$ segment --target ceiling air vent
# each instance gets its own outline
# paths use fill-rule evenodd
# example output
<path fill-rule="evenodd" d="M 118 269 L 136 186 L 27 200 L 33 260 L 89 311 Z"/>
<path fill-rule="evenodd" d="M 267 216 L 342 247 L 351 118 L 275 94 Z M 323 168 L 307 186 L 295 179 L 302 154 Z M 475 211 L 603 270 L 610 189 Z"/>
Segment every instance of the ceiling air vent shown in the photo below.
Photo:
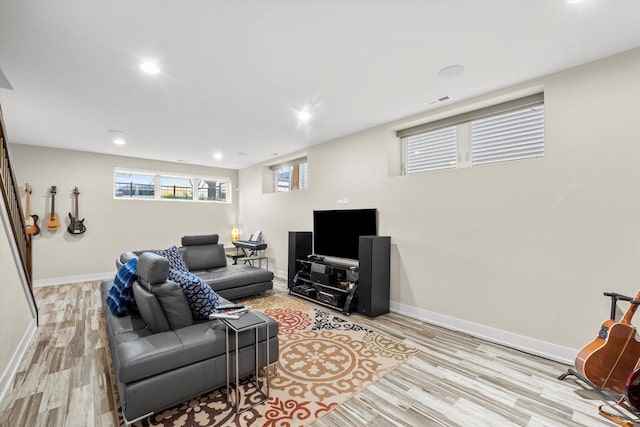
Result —
<path fill-rule="evenodd" d="M 443 95 L 436 98 L 425 102 L 426 104 L 431 105 L 432 105 L 448 101 L 452 98 L 448 95 Z"/>

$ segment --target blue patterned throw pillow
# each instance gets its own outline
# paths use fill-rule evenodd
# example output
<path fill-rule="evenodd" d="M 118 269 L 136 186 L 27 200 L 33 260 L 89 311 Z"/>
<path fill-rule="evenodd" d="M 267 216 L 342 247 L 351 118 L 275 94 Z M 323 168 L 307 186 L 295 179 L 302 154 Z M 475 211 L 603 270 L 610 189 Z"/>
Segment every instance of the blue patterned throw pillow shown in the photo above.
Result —
<path fill-rule="evenodd" d="M 175 269 L 184 271 L 188 271 L 187 266 L 181 254 L 175 245 L 164 250 L 160 251 L 160 255 L 168 259 L 169 263 L 171 269 Z"/>
<path fill-rule="evenodd" d="M 208 319 L 209 314 L 212 313 L 219 303 L 219 296 L 212 290 L 208 284 L 203 281 L 197 276 L 189 272 L 171 268 L 169 272 L 168 278 L 173 281 L 181 285 L 190 307 L 194 319 Z"/>
<path fill-rule="evenodd" d="M 121 266 L 116 275 L 107 295 L 106 301 L 111 311 L 115 316 L 122 317 L 137 312 L 137 308 L 132 289 L 133 282 L 136 280 L 137 264 L 138 258 L 133 258 Z"/>

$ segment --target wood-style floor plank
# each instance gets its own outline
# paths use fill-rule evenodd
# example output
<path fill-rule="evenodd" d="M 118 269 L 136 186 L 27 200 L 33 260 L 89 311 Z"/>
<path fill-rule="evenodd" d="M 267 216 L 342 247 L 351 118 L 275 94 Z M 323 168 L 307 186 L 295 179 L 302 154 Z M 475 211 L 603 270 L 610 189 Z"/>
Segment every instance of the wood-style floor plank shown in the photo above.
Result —
<path fill-rule="evenodd" d="M 448 426 L 614 426 L 599 415 L 597 409 L 603 402 L 600 395 L 571 377 L 559 382 L 556 377 L 567 370 L 568 366 L 392 313 L 372 320 L 354 313 L 351 320 L 420 350 L 417 354 L 375 383 L 315 422 L 314 427 L 345 426 Z M 98 282 L 86 282 L 71 285 L 36 288 L 35 293 L 40 313 L 40 325 L 25 353 L 11 387 L 0 404 L 0 426 L 85 426 L 108 427 L 117 425 L 117 404 L 112 393 L 108 348 L 100 331 L 104 326 L 99 298 Z M 282 282 L 278 282 L 274 291 L 286 295 L 286 290 Z"/>

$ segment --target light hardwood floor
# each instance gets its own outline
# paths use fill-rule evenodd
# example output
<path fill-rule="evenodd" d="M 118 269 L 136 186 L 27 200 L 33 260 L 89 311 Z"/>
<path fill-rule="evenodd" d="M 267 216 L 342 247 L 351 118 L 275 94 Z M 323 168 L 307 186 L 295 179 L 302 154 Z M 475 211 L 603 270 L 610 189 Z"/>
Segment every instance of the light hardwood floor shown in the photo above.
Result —
<path fill-rule="evenodd" d="M 341 426 L 609 426 L 615 425 L 598 415 L 598 406 L 603 403 L 599 394 L 570 377 L 560 382 L 556 377 L 567 370 L 567 366 L 391 313 L 373 320 L 354 314 L 351 321 L 367 326 L 420 349 L 418 354 L 373 385 L 314 423 L 314 427 Z M 99 298 L 98 281 L 70 285 L 36 288 L 35 293 L 40 313 L 40 325 L 20 365 L 12 387 L 0 404 L 0 426 L 117 426 L 117 402 L 112 401 L 109 353 L 100 332 L 104 326 Z M 275 292 L 287 292 L 280 283 Z"/>

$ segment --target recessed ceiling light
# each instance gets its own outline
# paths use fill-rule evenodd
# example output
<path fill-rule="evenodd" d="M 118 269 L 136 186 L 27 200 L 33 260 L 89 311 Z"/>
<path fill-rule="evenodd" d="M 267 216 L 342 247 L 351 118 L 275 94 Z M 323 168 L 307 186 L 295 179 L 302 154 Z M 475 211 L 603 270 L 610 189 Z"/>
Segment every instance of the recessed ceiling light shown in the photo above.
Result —
<path fill-rule="evenodd" d="M 440 78 L 453 78 L 457 77 L 463 73 L 464 71 L 464 67 L 460 65 L 452 65 L 444 68 L 440 70 L 438 74 Z"/>
<path fill-rule="evenodd" d="M 114 144 L 119 145 L 124 145 L 126 142 L 123 131 L 114 129 L 107 130 L 107 132 L 111 135 L 112 141 Z"/>
<path fill-rule="evenodd" d="M 246 156 L 249 154 L 246 152 L 238 152 L 237 155 L 242 156 Z"/>
<path fill-rule="evenodd" d="M 215 152 L 217 153 L 214 153 L 213 158 L 217 161 L 221 161 L 223 157 L 223 154 L 219 152 Z"/>
<path fill-rule="evenodd" d="M 151 61 L 146 61 L 140 64 L 140 69 L 146 73 L 151 74 L 156 74 L 160 73 L 160 69 L 156 63 Z"/>
<path fill-rule="evenodd" d="M 311 118 L 311 115 L 309 111 L 305 110 L 301 111 L 300 110 L 297 114 L 297 118 L 298 120 L 301 124 L 305 124 L 309 122 Z"/>

